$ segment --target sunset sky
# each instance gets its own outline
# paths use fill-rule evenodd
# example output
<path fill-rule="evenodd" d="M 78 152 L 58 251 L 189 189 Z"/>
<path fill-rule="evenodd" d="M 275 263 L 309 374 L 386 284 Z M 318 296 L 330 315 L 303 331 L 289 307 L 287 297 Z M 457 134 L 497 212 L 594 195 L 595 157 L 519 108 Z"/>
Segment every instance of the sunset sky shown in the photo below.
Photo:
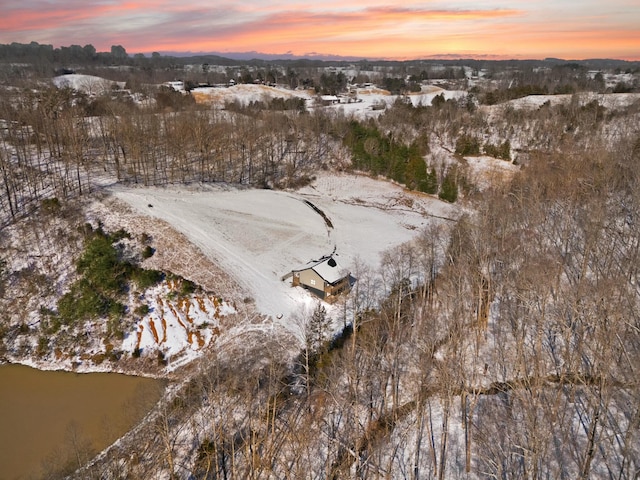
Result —
<path fill-rule="evenodd" d="M 98 51 L 109 51 L 112 45 L 123 45 L 129 53 L 172 52 L 252 52 L 303 55 L 319 54 L 392 59 L 411 59 L 442 55 L 499 58 L 536 58 L 555 57 L 568 59 L 609 58 L 640 60 L 640 0 L 407 0 L 392 2 L 381 0 L 280 0 L 267 2 L 260 0 L 23 0 L 15 1 L 3 0 L 0 22 L 0 43 L 33 42 L 61 46 L 93 44 Z"/>

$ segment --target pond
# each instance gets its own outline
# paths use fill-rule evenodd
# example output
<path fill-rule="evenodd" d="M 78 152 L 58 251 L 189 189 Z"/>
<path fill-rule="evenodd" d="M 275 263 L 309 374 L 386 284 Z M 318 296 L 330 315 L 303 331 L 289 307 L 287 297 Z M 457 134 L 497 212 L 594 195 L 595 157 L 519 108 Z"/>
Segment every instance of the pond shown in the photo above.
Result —
<path fill-rule="evenodd" d="M 159 399 L 164 389 L 165 381 L 113 373 L 94 373 L 82 374 L 59 371 L 43 371 L 20 365 L 0 365 L 0 479 L 9 480 L 41 478 L 45 472 L 68 469 L 77 466 L 78 460 L 89 458 L 108 446 L 138 423 Z"/>

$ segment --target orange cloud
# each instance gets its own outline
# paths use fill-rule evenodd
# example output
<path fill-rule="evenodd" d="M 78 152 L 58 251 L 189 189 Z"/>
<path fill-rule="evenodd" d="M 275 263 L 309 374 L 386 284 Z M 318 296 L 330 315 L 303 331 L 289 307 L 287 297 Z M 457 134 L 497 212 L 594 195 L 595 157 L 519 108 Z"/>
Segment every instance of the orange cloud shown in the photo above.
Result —
<path fill-rule="evenodd" d="M 519 11 L 511 10 L 490 11 L 474 10 L 453 11 L 437 10 L 417 10 L 393 8 L 380 8 L 356 12 L 344 13 L 282 13 L 235 27 L 200 39 L 212 45 L 222 40 L 235 48 L 249 48 L 259 45 L 267 46 L 287 44 L 295 51 L 300 49 L 296 46 L 301 43 L 314 42 L 321 45 L 328 42 L 352 39 L 359 39 L 370 42 L 378 42 L 378 34 L 385 36 L 394 33 L 405 33 L 405 42 L 411 40 L 411 36 L 420 32 L 406 31 L 405 24 L 420 24 L 425 27 L 433 23 L 434 27 L 441 28 L 434 24 L 446 21 L 460 21 L 469 22 L 517 15 Z"/>
<path fill-rule="evenodd" d="M 434 10 L 382 7 L 346 12 L 279 12 L 255 19 L 226 25 L 221 28 L 190 29 L 189 39 L 179 36 L 180 27 L 174 22 L 163 27 L 163 41 L 137 44 L 136 50 L 199 50 L 236 51 L 257 50 L 267 53 L 274 53 L 290 51 L 296 54 L 302 54 L 312 51 L 329 52 L 348 52 L 354 55 L 371 54 L 373 43 L 379 45 L 374 54 L 377 57 L 390 55 L 379 49 L 381 38 L 399 36 L 392 43 L 404 42 L 405 46 L 424 35 L 414 29 L 434 31 L 442 29 L 442 25 L 451 22 L 471 23 L 480 21 L 489 22 L 495 19 L 515 16 L 521 13 L 516 10 Z M 346 49 L 357 47 L 353 53 Z M 177 34 L 171 35 L 172 29 Z"/>

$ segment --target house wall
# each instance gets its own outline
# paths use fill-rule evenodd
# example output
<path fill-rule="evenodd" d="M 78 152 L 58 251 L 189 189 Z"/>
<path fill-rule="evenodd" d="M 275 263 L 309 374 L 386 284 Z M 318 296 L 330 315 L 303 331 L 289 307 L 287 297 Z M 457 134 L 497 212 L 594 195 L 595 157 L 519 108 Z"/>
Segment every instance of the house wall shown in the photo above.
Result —
<path fill-rule="evenodd" d="M 311 269 L 307 269 L 299 272 L 299 281 L 301 285 L 305 285 L 309 287 L 317 290 L 324 291 L 325 286 L 325 282 L 316 272 Z"/>

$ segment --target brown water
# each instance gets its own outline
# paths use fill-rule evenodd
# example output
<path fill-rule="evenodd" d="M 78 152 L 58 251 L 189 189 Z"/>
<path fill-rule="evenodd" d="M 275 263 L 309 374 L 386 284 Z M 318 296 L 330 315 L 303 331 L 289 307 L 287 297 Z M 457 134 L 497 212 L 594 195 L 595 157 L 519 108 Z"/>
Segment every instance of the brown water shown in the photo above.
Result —
<path fill-rule="evenodd" d="M 41 478 L 45 472 L 78 466 L 78 459 L 87 459 L 106 447 L 133 427 L 151 408 L 160 397 L 165 383 L 158 380 L 110 373 L 79 374 L 59 371 L 42 371 L 19 365 L 0 365 L 0 480 L 32 479 Z"/>

